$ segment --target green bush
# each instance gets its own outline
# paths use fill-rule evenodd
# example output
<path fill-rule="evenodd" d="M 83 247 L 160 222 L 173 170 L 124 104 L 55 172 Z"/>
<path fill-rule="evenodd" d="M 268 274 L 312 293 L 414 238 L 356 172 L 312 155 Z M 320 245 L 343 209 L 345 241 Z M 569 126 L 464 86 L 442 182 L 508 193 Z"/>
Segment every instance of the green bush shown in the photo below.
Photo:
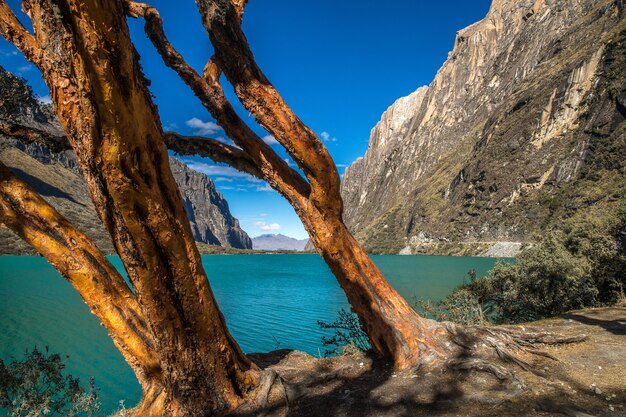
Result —
<path fill-rule="evenodd" d="M 461 324 L 469 325 L 474 324 L 481 324 L 486 321 L 485 314 L 481 300 L 476 292 L 472 291 L 472 286 L 476 281 L 476 271 L 471 269 L 468 273 L 470 280 L 470 284 L 459 287 L 450 295 L 443 300 L 437 303 L 433 303 L 429 301 L 418 300 L 416 304 L 416 309 L 423 314 L 431 317 L 439 321 L 449 321 Z"/>
<path fill-rule="evenodd" d="M 626 284 L 626 255 L 620 239 L 624 239 L 624 228 L 615 228 L 614 238 L 602 233 L 600 229 L 589 223 L 568 226 L 562 231 L 551 231 L 542 239 L 541 243 L 524 251 L 517 259 L 516 263 L 499 262 L 483 279 L 470 279 L 470 283 L 457 288 L 450 296 L 438 303 L 420 302 L 421 311 L 438 320 L 446 320 L 464 324 L 477 324 L 486 321 L 497 323 L 515 323 L 535 320 L 560 314 L 569 310 L 613 304 L 621 298 Z"/>
<path fill-rule="evenodd" d="M 0 359 L 0 408 L 5 409 L 9 417 L 65 416 L 70 417 L 80 415 L 95 416 L 100 406 L 97 391 L 94 386 L 94 380 L 90 379 L 88 391 L 81 387 L 78 378 L 63 374 L 64 364 L 59 354 L 42 353 L 35 347 L 32 352 L 27 352 L 23 361 L 14 360 L 7 364 Z"/>

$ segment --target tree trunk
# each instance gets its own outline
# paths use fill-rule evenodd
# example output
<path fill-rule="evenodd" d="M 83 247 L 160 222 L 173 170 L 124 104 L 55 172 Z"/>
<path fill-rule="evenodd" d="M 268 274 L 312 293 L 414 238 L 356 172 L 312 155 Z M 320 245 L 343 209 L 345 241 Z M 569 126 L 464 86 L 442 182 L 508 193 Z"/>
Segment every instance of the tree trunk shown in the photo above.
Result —
<path fill-rule="evenodd" d="M 352 309 L 358 316 L 368 336 L 373 349 L 380 357 L 391 360 L 397 369 L 402 369 L 430 364 L 435 360 L 445 357 L 446 353 L 441 343 L 447 335 L 445 330 L 438 322 L 420 317 L 417 313 L 397 292 L 388 282 L 377 267 L 347 229 L 340 219 L 327 219 L 313 222 L 315 232 L 311 234 L 316 247 L 333 272 L 339 283 L 345 292 Z"/>
<path fill-rule="evenodd" d="M 375 352 L 381 357 L 391 360 L 397 368 L 401 369 L 431 361 L 443 353 L 443 342 L 435 336 L 444 330 L 435 322 L 421 318 L 391 286 L 344 225 L 342 220 L 343 202 L 340 193 L 340 178 L 331 156 L 315 133 L 299 119 L 257 65 L 241 27 L 241 11 L 239 5 L 234 5 L 231 0 L 198 0 L 197 4 L 203 19 L 203 23 L 215 49 L 215 65 L 222 69 L 242 104 L 269 133 L 285 148 L 305 174 L 310 186 L 310 192 L 304 205 L 298 195 L 291 195 L 277 182 L 269 182 L 287 197 L 302 220 L 319 252 L 330 267 L 344 290 L 353 310 L 359 317 Z"/>
<path fill-rule="evenodd" d="M 229 333 L 208 283 L 184 209 L 183 203 L 168 164 L 168 157 L 158 116 L 138 63 L 138 57 L 131 43 L 122 1 L 86 2 L 75 0 L 33 0 L 23 5 L 33 24 L 35 36 L 33 41 L 7 18 L 7 5 L 2 1 L 3 36 L 13 40 L 39 68 L 50 89 L 55 110 L 75 152 L 97 212 L 110 235 L 135 290 L 139 305 L 159 358 L 160 372 L 140 380 L 146 397 L 140 406 L 142 415 L 197 416 L 223 412 L 238 407 L 244 395 L 258 382 L 258 369 L 247 359 Z"/>
<path fill-rule="evenodd" d="M 197 3 L 216 55 L 209 60 L 201 76 L 187 63 L 166 38 L 158 11 L 146 4 L 128 1 L 128 14 L 133 17 L 143 17 L 146 22 L 145 31 L 166 63 L 185 81 L 227 134 L 241 149 L 246 156 L 237 160 L 208 151 L 204 153 L 218 162 L 226 162 L 266 181 L 289 201 L 302 221 L 314 244 L 339 281 L 370 339 L 374 351 L 382 358 L 393 361 L 397 368 L 404 368 L 430 361 L 441 353 L 442 342 L 438 342 L 436 336 L 442 329 L 436 322 L 421 318 L 389 284 L 342 222 L 343 204 L 339 190 L 339 175 L 330 155 L 320 140 L 292 111 L 256 64 L 240 25 L 245 1 L 219 0 L 198 0 Z M 290 167 L 239 117 L 225 95 L 220 82 L 220 75 L 222 70 L 232 85 L 243 106 L 281 143 L 306 175 L 306 180 Z M 176 151 L 188 154 L 198 153 L 203 139 L 189 138 L 188 147 L 178 147 Z M 208 148 L 212 141 L 204 138 Z M 256 165 L 255 169 L 249 169 L 249 164 Z"/>

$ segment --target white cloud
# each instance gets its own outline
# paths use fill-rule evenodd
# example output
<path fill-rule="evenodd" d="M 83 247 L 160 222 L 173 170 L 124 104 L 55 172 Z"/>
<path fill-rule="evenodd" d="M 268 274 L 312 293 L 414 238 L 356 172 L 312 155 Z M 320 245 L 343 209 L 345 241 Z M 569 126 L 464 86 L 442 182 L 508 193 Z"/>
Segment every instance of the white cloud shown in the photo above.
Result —
<path fill-rule="evenodd" d="M 230 182 L 228 183 L 235 181 L 231 178 L 223 177 L 217 177 L 212 180 L 215 182 Z"/>
<path fill-rule="evenodd" d="M 335 136 L 331 137 L 331 136 L 328 132 L 324 131 L 320 133 L 320 135 L 324 142 L 336 142 L 337 140 Z"/>
<path fill-rule="evenodd" d="M 206 121 L 206 122 L 194 117 L 194 118 L 187 120 L 185 123 L 187 126 L 195 130 L 194 134 L 201 135 L 211 135 L 216 133 L 222 130 L 220 126 L 215 123 L 211 121 Z"/>
<path fill-rule="evenodd" d="M 295 163 L 294 163 L 288 158 L 284 158 L 284 160 L 287 164 L 287 165 L 291 167 L 295 167 L 296 166 Z"/>
<path fill-rule="evenodd" d="M 279 142 L 271 135 L 267 135 L 262 138 L 262 140 L 268 145 L 272 145 L 279 144 Z"/>
<path fill-rule="evenodd" d="M 233 177 L 252 180 L 255 179 L 248 174 L 241 172 L 229 166 L 213 165 L 201 162 L 186 160 L 182 161 L 191 169 L 196 171 L 201 172 L 212 177 Z"/>
<path fill-rule="evenodd" d="M 163 129 L 166 131 L 172 131 L 178 129 L 178 127 L 177 123 L 173 122 L 168 122 L 164 124 Z"/>
<path fill-rule="evenodd" d="M 266 213 L 261 213 L 257 216 L 262 217 L 266 217 L 269 215 Z"/>
<path fill-rule="evenodd" d="M 28 72 L 32 70 L 33 69 L 33 65 L 31 64 L 26 64 L 28 65 L 24 65 L 17 68 L 17 72 L 20 73 Z"/>
<path fill-rule="evenodd" d="M 276 223 L 272 223 L 270 224 L 262 221 L 258 221 L 254 223 L 255 227 L 260 229 L 266 231 L 280 230 L 281 228 L 280 224 Z"/>
<path fill-rule="evenodd" d="M 51 104 L 52 102 L 50 95 L 46 95 L 44 96 L 38 96 L 37 99 L 39 101 L 42 103 L 47 104 Z"/>
<path fill-rule="evenodd" d="M 0 51 L 0 56 L 15 56 L 19 55 L 19 52 L 15 50 L 12 50 L 8 51 L 3 49 L 1 50 Z"/>
<path fill-rule="evenodd" d="M 269 192 L 275 191 L 274 190 L 269 184 L 265 183 L 265 185 L 260 185 L 256 186 L 256 191 Z"/>

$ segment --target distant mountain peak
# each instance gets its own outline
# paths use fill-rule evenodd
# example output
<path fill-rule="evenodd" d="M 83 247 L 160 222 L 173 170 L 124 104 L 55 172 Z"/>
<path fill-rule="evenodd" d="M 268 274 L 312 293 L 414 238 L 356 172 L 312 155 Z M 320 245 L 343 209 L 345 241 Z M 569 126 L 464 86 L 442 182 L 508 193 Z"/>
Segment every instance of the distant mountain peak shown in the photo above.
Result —
<path fill-rule="evenodd" d="M 253 249 L 264 250 L 282 250 L 303 251 L 308 243 L 309 239 L 296 239 L 280 233 L 275 234 L 265 234 L 252 238 L 252 245 Z"/>

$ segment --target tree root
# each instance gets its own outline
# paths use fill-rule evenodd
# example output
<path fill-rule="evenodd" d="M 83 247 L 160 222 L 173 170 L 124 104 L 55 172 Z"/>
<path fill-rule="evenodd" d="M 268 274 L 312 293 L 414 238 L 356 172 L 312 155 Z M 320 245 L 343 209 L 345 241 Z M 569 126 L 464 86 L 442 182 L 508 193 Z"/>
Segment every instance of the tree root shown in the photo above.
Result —
<path fill-rule="evenodd" d="M 287 387 L 280 375 L 276 371 L 269 369 L 262 371 L 260 383 L 257 387 L 246 400 L 246 401 L 231 414 L 237 416 L 264 416 L 268 415 L 275 416 L 288 416 L 290 398 Z"/>
<path fill-rule="evenodd" d="M 465 371 L 477 371 L 490 373 L 500 380 L 510 382 L 516 384 L 521 389 L 525 388 L 525 382 L 516 373 L 501 366 L 495 364 L 486 360 L 475 358 L 469 358 L 465 359 L 457 358 L 447 361 L 447 366 L 451 369 Z"/>
<path fill-rule="evenodd" d="M 457 356 L 446 361 L 446 365 L 451 369 L 467 371 L 476 371 L 490 373 L 500 380 L 511 382 L 523 389 L 526 385 L 523 379 L 514 372 L 494 363 L 492 359 L 494 355 L 503 362 L 515 364 L 524 370 L 545 378 L 545 374 L 524 357 L 530 355 L 543 357 L 558 361 L 556 357 L 547 352 L 538 349 L 536 345 L 551 345 L 577 343 L 587 339 L 587 335 L 564 336 L 551 333 L 531 333 L 503 327 L 475 326 L 460 326 L 448 322 L 443 324 L 446 329 L 451 340 L 459 349 Z"/>

